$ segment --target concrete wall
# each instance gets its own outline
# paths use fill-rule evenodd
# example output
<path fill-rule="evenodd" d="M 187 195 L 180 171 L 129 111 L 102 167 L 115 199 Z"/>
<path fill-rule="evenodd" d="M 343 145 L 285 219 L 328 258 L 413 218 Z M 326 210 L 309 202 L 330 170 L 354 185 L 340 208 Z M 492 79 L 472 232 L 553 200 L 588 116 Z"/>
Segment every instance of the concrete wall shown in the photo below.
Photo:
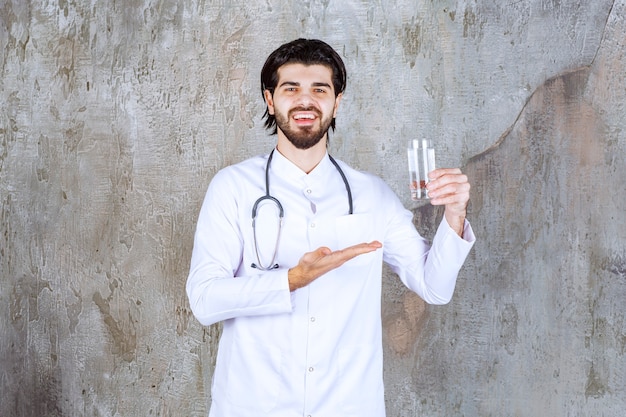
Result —
<path fill-rule="evenodd" d="M 430 135 L 436 142 L 439 165 L 462 165 L 474 184 L 470 215 L 479 240 L 461 276 L 453 303 L 442 307 L 425 306 L 388 272 L 383 277 L 387 399 L 389 416 L 622 416 L 626 406 L 626 226 L 625 222 L 626 74 L 626 2 L 622 0 L 436 1 L 222 0 L 36 1 L 5 0 L 0 6 L 0 416 L 205 416 L 219 327 L 202 328 L 190 314 L 184 290 L 196 216 L 208 182 L 219 168 L 269 149 L 275 141 L 263 131 L 259 71 L 265 57 L 280 43 L 300 36 L 324 38 L 339 50 L 348 65 L 349 83 L 330 148 L 335 156 L 384 177 L 418 216 L 415 224 L 428 236 L 442 212 L 410 204 L 406 187 L 404 146 L 415 135 Z"/>

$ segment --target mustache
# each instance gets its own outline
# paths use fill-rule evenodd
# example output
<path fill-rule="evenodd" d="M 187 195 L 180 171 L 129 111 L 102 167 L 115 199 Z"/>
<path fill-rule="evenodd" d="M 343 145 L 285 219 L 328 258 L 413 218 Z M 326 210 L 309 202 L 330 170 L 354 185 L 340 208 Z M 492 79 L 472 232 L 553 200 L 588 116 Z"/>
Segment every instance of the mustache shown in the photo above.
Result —
<path fill-rule="evenodd" d="M 288 115 L 291 116 L 296 112 L 304 112 L 302 111 L 315 113 L 317 116 L 321 118 L 322 114 L 321 110 L 315 107 L 311 106 L 300 106 L 290 109 Z"/>

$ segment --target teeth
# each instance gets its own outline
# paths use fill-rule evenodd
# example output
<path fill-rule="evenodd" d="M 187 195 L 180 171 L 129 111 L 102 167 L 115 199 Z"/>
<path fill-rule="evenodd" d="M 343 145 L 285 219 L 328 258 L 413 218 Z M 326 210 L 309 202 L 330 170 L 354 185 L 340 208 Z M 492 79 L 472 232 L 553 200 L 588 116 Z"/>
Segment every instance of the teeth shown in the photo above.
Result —
<path fill-rule="evenodd" d="M 314 119 L 314 115 L 308 114 L 301 114 L 300 115 L 296 115 L 295 114 L 294 119 L 300 120 L 298 119 Z"/>

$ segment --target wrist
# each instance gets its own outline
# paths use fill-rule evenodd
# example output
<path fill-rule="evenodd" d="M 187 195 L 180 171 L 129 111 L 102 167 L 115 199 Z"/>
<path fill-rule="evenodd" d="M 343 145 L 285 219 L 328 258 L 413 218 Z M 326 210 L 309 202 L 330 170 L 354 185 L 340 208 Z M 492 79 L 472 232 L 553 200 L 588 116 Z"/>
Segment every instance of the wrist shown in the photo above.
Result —
<path fill-rule="evenodd" d="M 445 215 L 446 220 L 451 229 L 453 230 L 462 238 L 465 227 L 466 213 L 450 213 L 446 212 Z"/>
<path fill-rule="evenodd" d="M 288 270 L 288 275 L 287 273 L 288 280 L 288 284 L 290 292 L 292 292 L 296 290 L 302 286 L 303 285 L 299 285 L 300 279 L 300 275 L 297 270 L 297 267 L 293 267 Z"/>

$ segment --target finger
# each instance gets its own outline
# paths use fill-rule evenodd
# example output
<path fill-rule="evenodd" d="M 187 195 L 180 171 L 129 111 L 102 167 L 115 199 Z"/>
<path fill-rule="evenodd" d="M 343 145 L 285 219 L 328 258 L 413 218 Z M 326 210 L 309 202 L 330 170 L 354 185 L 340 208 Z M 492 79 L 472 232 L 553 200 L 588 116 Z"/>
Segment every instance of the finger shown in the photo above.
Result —
<path fill-rule="evenodd" d="M 450 183 L 439 183 L 434 185 L 428 189 L 429 195 L 431 199 L 444 197 L 452 195 L 458 195 L 469 194 L 470 186 L 468 182 L 454 182 Z"/>
<path fill-rule="evenodd" d="M 361 254 L 368 253 L 376 250 L 382 247 L 381 243 L 377 241 L 373 241 L 368 243 L 362 243 L 345 248 L 343 250 L 337 251 L 348 255 L 352 258 Z"/>
<path fill-rule="evenodd" d="M 435 197 L 431 197 L 431 204 L 436 205 L 455 206 L 450 208 L 462 209 L 461 210 L 466 208 L 470 197 L 469 192 L 460 192 L 462 193 L 445 194 Z"/>
<path fill-rule="evenodd" d="M 456 194 L 455 196 L 451 196 L 435 198 L 430 201 L 432 205 L 437 206 L 451 206 L 451 208 L 459 210 L 463 210 L 467 205 L 469 198 L 460 198 Z"/>
<path fill-rule="evenodd" d="M 334 252 L 328 256 L 330 262 L 338 266 L 357 256 L 367 253 L 372 252 L 382 247 L 381 243 L 377 241 L 373 241 L 368 243 L 362 243 L 341 249 Z"/>
<path fill-rule="evenodd" d="M 361 249 L 369 249 L 373 250 L 378 249 L 382 247 L 382 243 L 378 241 L 366 242 L 351 246 L 354 248 Z"/>
<path fill-rule="evenodd" d="M 461 170 L 458 168 L 439 168 L 432 171 L 428 174 L 428 176 L 431 181 L 439 178 L 446 175 L 453 175 L 462 174 Z"/>
<path fill-rule="evenodd" d="M 465 174 L 459 173 L 456 174 L 448 173 L 435 178 L 437 179 L 432 179 L 428 182 L 427 186 L 429 190 L 443 186 L 449 184 L 462 184 L 469 183 L 468 177 Z"/>

